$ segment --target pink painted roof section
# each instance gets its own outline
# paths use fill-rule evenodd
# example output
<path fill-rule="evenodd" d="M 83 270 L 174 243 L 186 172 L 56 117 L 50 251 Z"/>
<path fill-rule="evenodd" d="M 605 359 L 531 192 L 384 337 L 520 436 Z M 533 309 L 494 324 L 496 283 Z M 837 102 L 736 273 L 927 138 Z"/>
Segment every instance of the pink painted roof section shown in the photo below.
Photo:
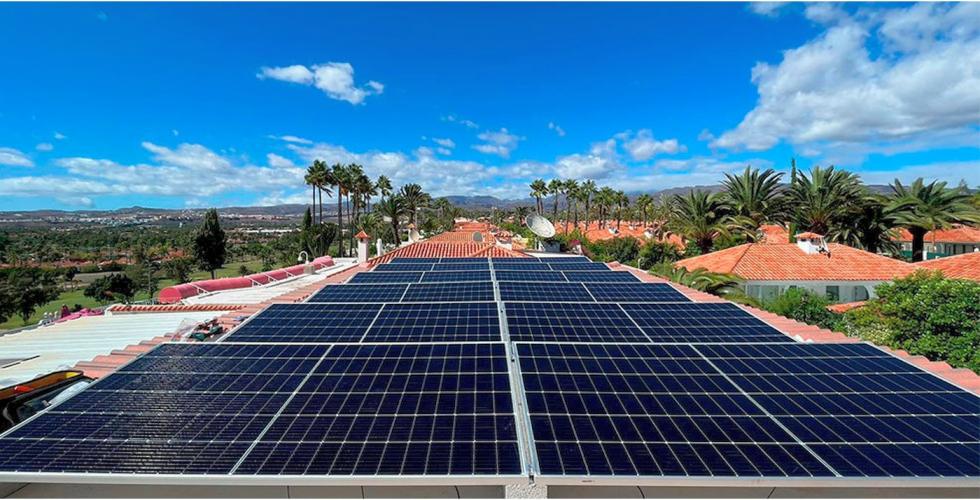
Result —
<path fill-rule="evenodd" d="M 975 281 L 980 281 L 980 252 L 971 252 L 965 254 L 929 260 L 916 263 L 917 267 L 933 271 L 941 271 L 943 275 L 949 278 L 956 278 L 967 279 Z"/>
<path fill-rule="evenodd" d="M 794 243 L 781 244 L 747 243 L 707 254 L 684 259 L 675 263 L 675 267 L 686 267 L 689 271 L 701 268 L 713 272 L 734 274 L 748 280 L 815 281 L 827 280 L 838 281 L 883 281 L 905 276 L 915 271 L 916 267 L 908 263 L 841 244 L 832 243 L 827 245 L 830 254 L 819 253 L 807 254 Z"/>
<path fill-rule="evenodd" d="M 741 306 L 746 310 L 788 336 L 816 343 L 859 343 L 863 340 L 840 333 L 803 323 L 762 310 L 748 306 Z M 880 349 L 904 360 L 922 369 L 974 393 L 980 394 L 980 376 L 969 369 L 955 368 L 944 362 L 931 361 L 922 356 L 914 356 L 903 350 L 897 350 L 882 346 L 876 346 Z M 641 270 L 627 266 L 620 266 L 644 282 L 655 283 L 669 283 L 687 297 L 696 302 L 726 302 L 724 299 L 677 284 L 649 274 Z"/>

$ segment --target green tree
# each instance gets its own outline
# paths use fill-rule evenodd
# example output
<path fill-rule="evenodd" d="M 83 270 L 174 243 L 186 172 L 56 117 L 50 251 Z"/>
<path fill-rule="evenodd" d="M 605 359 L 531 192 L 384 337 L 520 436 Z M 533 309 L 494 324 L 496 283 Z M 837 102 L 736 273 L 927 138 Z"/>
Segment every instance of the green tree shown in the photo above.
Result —
<path fill-rule="evenodd" d="M 169 279 L 173 280 L 179 284 L 188 282 L 190 279 L 191 270 L 193 263 L 192 259 L 184 258 L 176 258 L 164 262 L 163 267 L 164 275 Z"/>
<path fill-rule="evenodd" d="M 799 228 L 826 236 L 831 240 L 837 241 L 837 233 L 846 225 L 850 213 L 863 193 L 861 183 L 855 174 L 834 167 L 822 168 L 816 165 L 811 171 L 810 176 L 800 173 L 794 176 L 788 194 L 788 202 L 794 211 L 794 221 Z"/>
<path fill-rule="evenodd" d="M 396 195 L 392 195 L 376 205 L 377 211 L 384 217 L 388 219 L 392 231 L 388 233 L 391 237 L 389 241 L 394 242 L 397 246 L 400 242 L 400 218 L 404 216 L 408 213 L 404 202 L 400 196 Z"/>
<path fill-rule="evenodd" d="M 830 312 L 827 308 L 831 303 L 827 298 L 813 293 L 807 290 L 798 288 L 791 288 L 772 300 L 764 302 L 763 308 L 773 313 L 795 320 L 829 329 L 835 328 L 839 318 L 837 314 Z"/>
<path fill-rule="evenodd" d="M 906 187 L 897 178 L 892 185 L 892 202 L 889 207 L 895 214 L 895 221 L 900 225 L 907 228 L 912 236 L 912 261 L 917 262 L 923 260 L 924 243 L 925 235 L 930 231 L 947 228 L 956 223 L 980 222 L 980 212 L 971 203 L 972 198 L 968 191 L 962 186 L 952 189 L 946 187 L 947 183 L 936 181 L 925 184 L 922 178 L 918 178 L 910 185 Z"/>
<path fill-rule="evenodd" d="M 410 218 L 409 221 L 414 224 L 417 224 L 417 213 L 419 209 L 427 207 L 431 201 L 431 197 L 423 191 L 420 185 L 412 183 L 402 186 L 399 196 L 404 207 L 407 211 Z"/>
<path fill-rule="evenodd" d="M 84 291 L 84 295 L 92 298 L 102 303 L 107 303 L 114 300 L 122 299 L 127 302 L 131 300 L 135 295 L 137 287 L 133 280 L 124 274 L 113 274 L 98 279 L 89 285 Z"/>
<path fill-rule="evenodd" d="M 548 193 L 553 195 L 553 206 L 552 217 L 553 221 L 557 223 L 559 197 L 564 188 L 564 184 L 562 180 L 556 178 L 549 181 L 548 186 Z"/>
<path fill-rule="evenodd" d="M 586 180 L 580 187 L 579 191 L 584 208 L 585 229 L 587 230 L 591 219 L 591 211 L 593 200 L 597 193 L 597 187 L 595 181 L 591 180 Z"/>
<path fill-rule="evenodd" d="M 224 265 L 226 257 L 226 234 L 220 226 L 217 209 L 211 208 L 206 212 L 203 222 L 196 235 L 194 243 L 194 254 L 198 264 L 202 270 L 210 272 L 211 278 L 215 279 L 215 272 Z"/>
<path fill-rule="evenodd" d="M 780 185 L 782 174 L 770 169 L 763 171 L 747 166 L 740 175 L 725 173 L 723 197 L 731 209 L 734 222 L 740 227 L 747 229 L 753 235 L 762 224 L 778 221 L 782 216 L 785 205 L 784 201 L 783 190 Z"/>
<path fill-rule="evenodd" d="M 673 262 L 680 259 L 680 252 L 673 243 L 653 240 L 650 240 L 641 246 L 637 258 L 637 267 L 647 270 L 658 264 L 665 262 Z"/>
<path fill-rule="evenodd" d="M 675 195 L 671 224 L 676 232 L 682 235 L 696 246 L 702 254 L 711 252 L 715 239 L 728 234 L 730 223 L 727 205 L 721 195 L 699 190 L 692 190 L 686 195 Z"/>
<path fill-rule="evenodd" d="M 696 290 L 721 296 L 726 296 L 741 293 L 740 285 L 742 281 L 739 277 L 730 274 L 710 272 L 702 268 L 691 271 L 684 267 L 676 267 L 670 262 L 662 262 L 651 268 L 650 273 Z"/>
<path fill-rule="evenodd" d="M 377 179 L 376 185 L 379 191 L 382 201 L 387 197 L 391 195 L 393 187 L 391 181 L 387 176 L 382 175 Z"/>
<path fill-rule="evenodd" d="M 864 196 L 856 200 L 847 221 L 836 233 L 836 241 L 874 253 L 884 252 L 891 253 L 898 253 L 898 246 L 894 240 L 896 219 L 894 210 L 890 206 L 888 200 L 883 196 L 867 192 Z"/>
<path fill-rule="evenodd" d="M 542 179 L 536 179 L 529 184 L 530 190 L 531 188 L 530 196 L 534 197 L 536 201 L 536 212 L 541 215 L 544 211 L 542 199 L 548 194 L 548 184 Z"/>

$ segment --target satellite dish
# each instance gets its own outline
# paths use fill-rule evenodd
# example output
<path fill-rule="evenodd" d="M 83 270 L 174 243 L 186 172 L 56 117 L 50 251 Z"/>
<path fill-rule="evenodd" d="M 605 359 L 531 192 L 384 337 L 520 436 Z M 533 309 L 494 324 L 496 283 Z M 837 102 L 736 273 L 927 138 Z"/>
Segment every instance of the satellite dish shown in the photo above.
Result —
<path fill-rule="evenodd" d="M 543 238 L 551 238 L 555 236 L 556 232 L 554 226 L 549 220 L 542 216 L 537 214 L 532 214 L 526 218 L 526 225 L 533 233 Z"/>
<path fill-rule="evenodd" d="M 476 242 L 483 242 L 483 236 L 481 232 L 477 231 L 472 234 L 472 240 Z"/>

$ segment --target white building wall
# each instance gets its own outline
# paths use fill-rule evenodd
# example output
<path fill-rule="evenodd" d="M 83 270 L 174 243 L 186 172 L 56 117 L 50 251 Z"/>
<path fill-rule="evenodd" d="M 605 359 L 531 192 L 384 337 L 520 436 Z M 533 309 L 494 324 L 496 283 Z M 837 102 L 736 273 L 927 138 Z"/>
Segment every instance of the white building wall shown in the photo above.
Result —
<path fill-rule="evenodd" d="M 786 292 L 790 287 L 802 288 L 821 296 L 828 296 L 828 287 L 836 287 L 838 297 L 835 299 L 831 297 L 833 302 L 838 303 L 852 302 L 876 297 L 875 287 L 885 281 L 881 280 L 869 281 L 842 281 L 820 280 L 807 281 L 801 280 L 787 280 L 783 281 L 771 280 L 747 280 L 744 285 L 747 294 L 753 297 L 764 300 L 771 299 Z"/>

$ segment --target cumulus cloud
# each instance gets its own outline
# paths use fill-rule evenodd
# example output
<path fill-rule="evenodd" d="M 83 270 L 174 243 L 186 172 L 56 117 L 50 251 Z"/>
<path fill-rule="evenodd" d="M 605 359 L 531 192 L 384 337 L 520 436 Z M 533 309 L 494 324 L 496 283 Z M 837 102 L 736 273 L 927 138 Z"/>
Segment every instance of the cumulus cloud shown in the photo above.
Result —
<path fill-rule="evenodd" d="M 686 151 L 686 147 L 680 144 L 677 139 L 656 140 L 650 129 L 643 129 L 633 135 L 628 131 L 616 135 L 624 141 L 623 146 L 633 160 L 640 161 L 646 161 L 658 154 L 674 154 L 680 152 Z"/>
<path fill-rule="evenodd" d="M 822 34 L 798 48 L 785 51 L 781 62 L 775 65 L 759 62 L 752 70 L 752 82 L 757 86 L 759 97 L 757 104 L 735 128 L 724 133 L 711 143 L 715 147 L 760 151 L 770 149 L 782 141 L 818 152 L 829 152 L 842 148 L 858 149 L 864 154 L 895 147 L 897 143 L 920 140 L 932 136 L 957 136 L 968 140 L 959 146 L 975 145 L 980 110 L 980 3 L 945 4 L 929 3 L 902 8 L 866 10 L 850 15 L 833 5 L 811 4 L 805 11 L 809 19 L 827 26 Z"/>
<path fill-rule="evenodd" d="M 355 83 L 353 66 L 345 62 L 329 62 L 309 67 L 302 65 L 295 65 L 280 67 L 262 67 L 257 75 L 258 79 L 273 79 L 306 86 L 312 86 L 322 91 L 332 99 L 345 101 L 355 105 L 360 104 L 369 96 L 382 94 L 384 90 L 384 85 L 376 81 L 369 81 L 364 85 L 359 87 Z"/>
<path fill-rule="evenodd" d="M 54 146 L 50 143 L 40 143 L 35 146 L 35 150 L 42 152 L 48 152 L 53 150 Z"/>
<path fill-rule="evenodd" d="M 555 171 L 560 177 L 579 179 L 602 179 L 608 177 L 614 172 L 624 168 L 617 155 L 615 138 L 593 144 L 587 153 L 575 154 L 559 157 L 555 163 Z"/>
<path fill-rule="evenodd" d="M 564 137 L 566 134 L 565 130 L 560 127 L 560 126 L 553 122 L 549 122 L 548 124 L 548 128 L 553 131 L 560 137 Z"/>
<path fill-rule="evenodd" d="M 432 141 L 442 147 L 451 149 L 456 147 L 455 143 L 452 139 L 448 138 L 433 138 Z"/>
<path fill-rule="evenodd" d="M 503 158 L 509 158 L 510 154 L 517 146 L 519 141 L 523 140 L 523 138 L 511 133 L 504 127 L 497 131 L 486 131 L 481 133 L 476 137 L 485 142 L 473 146 L 474 149 L 485 154 L 491 154 L 499 156 Z"/>
<path fill-rule="evenodd" d="M 58 132 L 53 133 L 53 137 L 57 140 L 62 140 L 67 138 L 66 136 Z"/>
<path fill-rule="evenodd" d="M 295 167 L 294 161 L 279 155 L 270 152 L 267 156 L 267 162 L 270 167 L 277 168 L 290 168 Z"/>
<path fill-rule="evenodd" d="M 441 116 L 441 120 L 452 123 L 456 123 L 464 126 L 468 128 L 475 129 L 479 128 L 479 125 L 471 120 L 465 119 L 460 118 L 455 115 L 450 114 L 450 115 Z"/>
<path fill-rule="evenodd" d="M 7 147 L 0 147 L 0 165 L 24 167 L 34 167 L 34 162 L 26 154 L 16 149 Z"/>
<path fill-rule="evenodd" d="M 749 10 L 757 14 L 768 17 L 774 17 L 778 16 L 780 10 L 787 5 L 787 2 L 753 2 L 748 5 Z"/>

